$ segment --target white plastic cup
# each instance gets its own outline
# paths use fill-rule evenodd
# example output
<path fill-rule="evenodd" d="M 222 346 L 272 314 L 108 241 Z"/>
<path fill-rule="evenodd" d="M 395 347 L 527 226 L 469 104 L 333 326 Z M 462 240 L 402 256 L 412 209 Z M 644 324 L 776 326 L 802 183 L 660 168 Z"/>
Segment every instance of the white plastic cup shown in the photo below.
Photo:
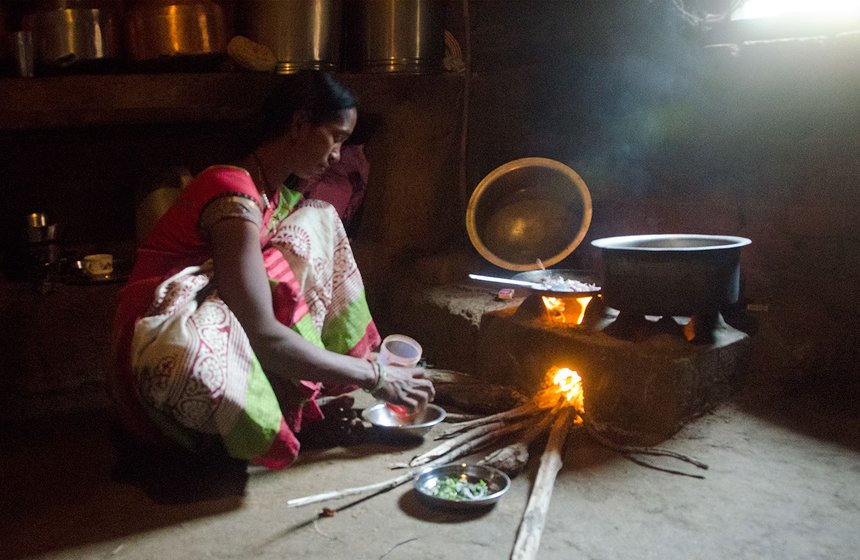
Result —
<path fill-rule="evenodd" d="M 110 277 L 113 271 L 113 258 L 111 254 L 93 254 L 84 256 L 82 265 L 85 273 L 89 277 L 95 279 L 104 279 Z"/>
<path fill-rule="evenodd" d="M 386 365 L 406 367 L 413 367 L 417 365 L 422 355 L 422 347 L 417 341 L 407 336 L 398 334 L 386 336 L 381 345 L 378 359 L 381 364 Z"/>

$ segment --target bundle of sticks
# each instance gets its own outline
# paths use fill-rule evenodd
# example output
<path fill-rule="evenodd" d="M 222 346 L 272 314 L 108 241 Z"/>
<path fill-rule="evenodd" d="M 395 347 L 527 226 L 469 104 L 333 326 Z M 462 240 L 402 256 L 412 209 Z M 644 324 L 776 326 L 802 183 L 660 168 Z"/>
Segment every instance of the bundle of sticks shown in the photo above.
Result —
<path fill-rule="evenodd" d="M 529 445 L 548 428 L 552 417 L 532 403 L 527 403 L 506 411 L 458 422 L 435 438 L 443 442 L 405 463 L 392 464 L 392 469 L 405 469 L 406 472 L 390 479 L 369 485 L 342 489 L 290 500 L 286 503 L 290 508 L 372 492 L 383 492 L 408 482 L 420 471 L 435 466 L 447 464 L 495 445 L 503 444 L 480 460 L 479 464 L 495 467 L 514 477 L 527 465 Z"/>
<path fill-rule="evenodd" d="M 584 412 L 571 405 L 561 393 L 548 399 L 546 390 L 533 398 L 524 397 L 513 389 L 474 381 L 468 376 L 454 372 L 437 370 L 432 378 L 437 387 L 437 400 L 445 402 L 446 396 L 478 394 L 483 407 L 500 402 L 515 405 L 508 409 L 487 414 L 449 414 L 447 419 L 451 426 L 434 437 L 440 444 L 414 457 L 407 463 L 395 463 L 391 468 L 406 470 L 402 474 L 374 484 L 341 489 L 289 500 L 286 506 L 297 507 L 362 494 L 379 494 L 411 481 L 421 470 L 450 463 L 493 447 L 477 464 L 494 467 L 513 477 L 520 473 L 528 463 L 530 448 L 541 436 L 548 435 L 530 496 L 519 527 L 511 558 L 517 560 L 536 558 L 555 479 L 562 465 L 563 447 L 571 430 L 585 426 L 587 431 L 598 443 L 625 455 L 640 464 L 669 472 L 702 478 L 698 476 L 653 466 L 633 457 L 637 455 L 663 455 L 682 460 L 705 470 L 707 465 L 675 452 L 663 449 L 626 446 L 614 443 L 586 421 Z M 474 391 L 467 390 L 469 383 L 481 383 Z M 326 508 L 321 515 L 333 515 L 337 510 Z"/>

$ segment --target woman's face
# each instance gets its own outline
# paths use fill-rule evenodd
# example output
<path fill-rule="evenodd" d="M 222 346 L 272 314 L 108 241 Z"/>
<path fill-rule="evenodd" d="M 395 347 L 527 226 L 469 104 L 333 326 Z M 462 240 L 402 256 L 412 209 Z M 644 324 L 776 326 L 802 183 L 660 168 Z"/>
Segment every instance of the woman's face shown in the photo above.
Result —
<path fill-rule="evenodd" d="M 307 179 L 322 175 L 331 164 L 339 161 L 342 144 L 351 134 L 356 124 L 357 118 L 357 112 L 355 108 L 349 108 L 341 111 L 336 119 L 319 124 L 313 123 L 301 115 L 295 122 L 296 142 L 294 148 L 296 152 L 295 168 L 293 172 L 298 178 Z"/>

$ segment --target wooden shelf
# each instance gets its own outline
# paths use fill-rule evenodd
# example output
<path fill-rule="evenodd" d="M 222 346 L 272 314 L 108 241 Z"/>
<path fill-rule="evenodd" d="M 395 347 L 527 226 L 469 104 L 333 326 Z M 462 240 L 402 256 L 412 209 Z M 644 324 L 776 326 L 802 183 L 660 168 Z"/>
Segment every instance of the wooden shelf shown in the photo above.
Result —
<path fill-rule="evenodd" d="M 241 119 L 251 115 L 264 95 L 273 77 L 265 74 L 209 73 L 205 74 L 75 75 L 39 78 L 17 78 L 0 80 L 0 130 L 17 130 L 38 128 L 94 126 L 98 125 L 232 120 Z"/>
<path fill-rule="evenodd" d="M 86 127 L 109 125 L 236 121 L 252 117 L 279 76 L 259 73 L 224 73 L 112 74 L 0 79 L 0 131 L 17 131 L 45 128 Z M 340 78 L 360 95 L 364 106 L 377 110 L 392 100 L 430 89 L 450 92 L 458 90 L 462 82 L 462 74 L 443 73 L 427 75 L 369 74 L 343 74 Z"/>

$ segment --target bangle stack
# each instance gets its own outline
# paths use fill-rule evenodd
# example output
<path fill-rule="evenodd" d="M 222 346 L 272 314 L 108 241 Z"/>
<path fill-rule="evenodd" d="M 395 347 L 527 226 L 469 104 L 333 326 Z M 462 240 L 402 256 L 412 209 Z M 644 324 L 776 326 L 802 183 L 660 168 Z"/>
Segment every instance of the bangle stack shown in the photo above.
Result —
<path fill-rule="evenodd" d="M 369 389 L 364 390 L 369 393 L 374 393 L 383 387 L 387 381 L 387 377 L 385 367 L 377 361 L 370 361 L 371 365 L 373 369 L 376 374 L 376 380 L 373 386 Z"/>

